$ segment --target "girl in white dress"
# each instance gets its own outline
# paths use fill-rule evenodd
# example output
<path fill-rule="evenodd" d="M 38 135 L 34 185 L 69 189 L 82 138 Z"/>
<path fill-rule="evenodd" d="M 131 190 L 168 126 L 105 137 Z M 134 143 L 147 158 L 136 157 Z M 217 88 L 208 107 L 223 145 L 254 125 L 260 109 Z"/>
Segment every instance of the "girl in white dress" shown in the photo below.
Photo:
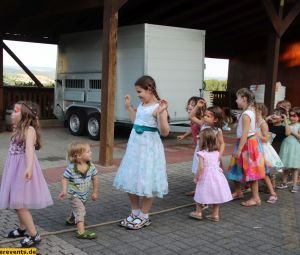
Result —
<path fill-rule="evenodd" d="M 256 118 L 257 134 L 256 134 L 260 141 L 262 145 L 264 158 L 265 162 L 265 167 L 266 175 L 264 180 L 270 193 L 270 196 L 267 201 L 269 203 L 275 203 L 278 198 L 276 193 L 274 190 L 270 177 L 270 175 L 279 170 L 283 168 L 283 164 L 279 156 L 274 149 L 270 143 L 270 136 L 268 126 L 264 118 L 267 116 L 268 109 L 265 105 L 261 103 L 257 103 L 255 107 L 256 109 Z"/>
<path fill-rule="evenodd" d="M 128 193 L 131 206 L 131 214 L 126 218 L 120 222 L 120 225 L 129 229 L 136 230 L 151 224 L 148 214 L 152 206 L 153 201 L 156 196 L 161 198 L 168 193 L 168 184 L 166 170 L 166 163 L 163 145 L 161 141 L 160 135 L 165 136 L 169 134 L 168 114 L 167 109 L 168 104 L 165 100 L 161 100 L 157 94 L 155 81 L 149 76 L 143 76 L 135 82 L 135 89 L 141 102 L 137 109 L 131 105 L 131 99 L 129 95 L 125 95 L 125 106 L 130 115 L 130 119 L 134 122 L 133 128 L 130 135 L 125 154 L 119 168 L 113 184 L 116 188 Z"/>

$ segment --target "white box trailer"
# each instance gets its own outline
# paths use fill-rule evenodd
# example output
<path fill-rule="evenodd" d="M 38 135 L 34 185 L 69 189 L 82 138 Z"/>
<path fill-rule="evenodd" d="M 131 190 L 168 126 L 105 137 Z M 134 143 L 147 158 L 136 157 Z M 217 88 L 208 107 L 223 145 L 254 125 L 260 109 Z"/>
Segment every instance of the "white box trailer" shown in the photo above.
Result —
<path fill-rule="evenodd" d="M 146 24 L 124 27 L 120 27 L 118 31 L 117 58 L 117 74 L 115 104 L 115 122 L 130 123 L 129 115 L 126 111 L 124 104 L 124 95 L 128 94 L 132 95 L 132 102 L 136 107 L 139 102 L 135 92 L 134 83 L 141 76 L 145 74 L 152 76 L 156 80 L 158 94 L 169 102 L 169 112 L 171 124 L 189 121 L 185 106 L 187 99 L 194 95 L 198 95 L 203 84 L 204 68 L 205 31 L 174 27 Z M 98 30 L 63 35 L 59 38 L 57 65 L 57 73 L 55 91 L 55 106 L 54 113 L 59 119 L 66 120 L 71 133 L 75 135 L 82 135 L 86 130 L 92 139 L 99 139 L 99 133 L 101 109 L 100 105 L 102 58 L 102 32 Z"/>

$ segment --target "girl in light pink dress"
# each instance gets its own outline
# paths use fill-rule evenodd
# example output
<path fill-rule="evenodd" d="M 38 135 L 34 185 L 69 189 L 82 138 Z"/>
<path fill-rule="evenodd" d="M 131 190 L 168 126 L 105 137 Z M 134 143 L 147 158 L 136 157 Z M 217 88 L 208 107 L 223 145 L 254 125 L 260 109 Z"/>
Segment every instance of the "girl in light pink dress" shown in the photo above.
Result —
<path fill-rule="evenodd" d="M 40 209 L 52 205 L 53 201 L 36 155 L 35 150 L 41 149 L 41 142 L 40 129 L 38 117 L 38 106 L 31 102 L 19 101 L 15 106 L 11 117 L 13 125 L 13 131 L 7 159 L 4 168 L 0 191 L 0 209 L 14 209 L 18 215 L 19 223 L 19 227 L 9 232 L 7 238 L 15 238 L 24 237 L 21 241 L 21 246 L 26 248 L 35 246 L 42 240 L 36 228 L 31 214 L 30 209 Z"/>
<path fill-rule="evenodd" d="M 198 155 L 199 159 L 199 164 L 198 169 L 195 176 L 194 181 L 197 184 L 194 199 L 196 202 L 196 211 L 190 213 L 190 217 L 200 220 L 202 219 L 202 204 L 212 204 L 212 213 L 206 216 L 206 219 L 217 222 L 219 219 L 219 212 L 220 204 L 227 202 L 233 199 L 228 182 L 220 166 L 219 152 L 219 148 L 215 132 L 212 128 L 208 128 L 203 130 L 200 134 Z"/>

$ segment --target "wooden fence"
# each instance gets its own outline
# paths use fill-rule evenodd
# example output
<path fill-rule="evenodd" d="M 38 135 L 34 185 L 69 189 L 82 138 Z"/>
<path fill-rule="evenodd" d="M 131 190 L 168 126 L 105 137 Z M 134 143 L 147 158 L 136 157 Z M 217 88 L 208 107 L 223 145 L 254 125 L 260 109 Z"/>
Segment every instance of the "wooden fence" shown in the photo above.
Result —
<path fill-rule="evenodd" d="M 14 103 L 15 103 L 21 100 L 26 100 L 34 102 L 38 104 L 40 108 L 40 118 L 43 119 L 50 119 L 55 118 L 54 113 L 53 115 L 54 97 L 54 88 L 46 88 L 30 87 L 26 87 L 4 86 L 4 109 L 8 109 L 12 107 Z"/>

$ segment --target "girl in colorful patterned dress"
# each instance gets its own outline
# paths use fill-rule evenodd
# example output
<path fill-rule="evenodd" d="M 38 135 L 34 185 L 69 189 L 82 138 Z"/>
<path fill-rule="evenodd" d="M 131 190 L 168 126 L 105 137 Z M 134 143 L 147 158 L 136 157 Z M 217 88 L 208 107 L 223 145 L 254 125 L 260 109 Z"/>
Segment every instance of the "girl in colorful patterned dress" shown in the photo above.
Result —
<path fill-rule="evenodd" d="M 238 139 L 233 152 L 229 167 L 228 178 L 235 182 L 235 191 L 233 194 L 233 199 L 243 198 L 243 194 L 241 189 L 240 182 L 250 182 L 252 197 L 248 200 L 240 204 L 247 207 L 251 206 L 260 205 L 261 203 L 258 190 L 258 180 L 265 178 L 265 172 L 263 150 L 261 145 L 256 135 L 255 102 L 255 94 L 245 87 L 236 91 L 237 98 L 236 102 L 239 108 L 243 110 L 243 111 L 238 121 L 237 132 L 237 137 Z"/>
<path fill-rule="evenodd" d="M 288 188 L 287 183 L 288 175 L 291 171 L 293 177 L 292 182 L 292 186 L 291 193 L 297 193 L 299 189 L 297 184 L 298 178 L 298 172 L 300 168 L 300 121 L 300 107 L 294 107 L 289 111 L 290 120 L 290 124 L 288 127 L 289 129 L 286 135 L 289 135 L 284 139 L 280 148 L 280 156 L 284 164 L 285 169 L 284 171 L 282 183 L 276 188 L 283 189 Z"/>
<path fill-rule="evenodd" d="M 52 205 L 53 203 L 47 184 L 45 180 L 35 152 L 41 148 L 41 143 L 40 128 L 38 118 L 38 108 L 36 104 L 30 102 L 20 101 L 14 105 L 14 110 L 11 116 L 13 127 L 13 131 L 7 159 L 5 163 L 0 192 L 0 209 L 15 209 L 19 219 L 19 227 L 9 232 L 8 238 L 25 237 L 21 242 L 21 247 L 30 247 L 35 246 L 42 240 L 36 229 L 29 209 L 40 209 Z"/>
<path fill-rule="evenodd" d="M 149 217 L 149 212 L 152 206 L 153 201 L 156 196 L 161 198 L 168 193 L 168 184 L 166 170 L 166 163 L 163 145 L 161 141 L 160 135 L 167 136 L 169 132 L 168 115 L 167 108 L 168 104 L 165 100 L 161 100 L 157 94 L 155 81 L 149 76 L 143 76 L 135 82 L 135 90 L 141 102 L 136 110 L 132 105 L 131 107 L 131 99 L 129 95 L 125 95 L 125 105 L 131 119 L 134 123 L 133 128 L 130 135 L 125 154 L 119 168 L 113 184 L 116 188 L 128 193 L 131 206 L 131 214 L 126 218 L 120 222 L 120 225 L 129 229 L 136 230 L 151 224 Z"/>
<path fill-rule="evenodd" d="M 266 175 L 264 180 L 270 193 L 270 195 L 267 201 L 269 203 L 275 203 L 278 198 L 276 193 L 273 187 L 270 176 L 273 175 L 283 168 L 283 164 L 280 158 L 270 143 L 270 136 L 269 132 L 268 125 L 264 118 L 267 116 L 268 110 L 265 105 L 261 103 L 257 103 L 255 107 L 256 109 L 256 116 L 257 132 L 256 134 L 262 144 L 265 163 Z"/>

